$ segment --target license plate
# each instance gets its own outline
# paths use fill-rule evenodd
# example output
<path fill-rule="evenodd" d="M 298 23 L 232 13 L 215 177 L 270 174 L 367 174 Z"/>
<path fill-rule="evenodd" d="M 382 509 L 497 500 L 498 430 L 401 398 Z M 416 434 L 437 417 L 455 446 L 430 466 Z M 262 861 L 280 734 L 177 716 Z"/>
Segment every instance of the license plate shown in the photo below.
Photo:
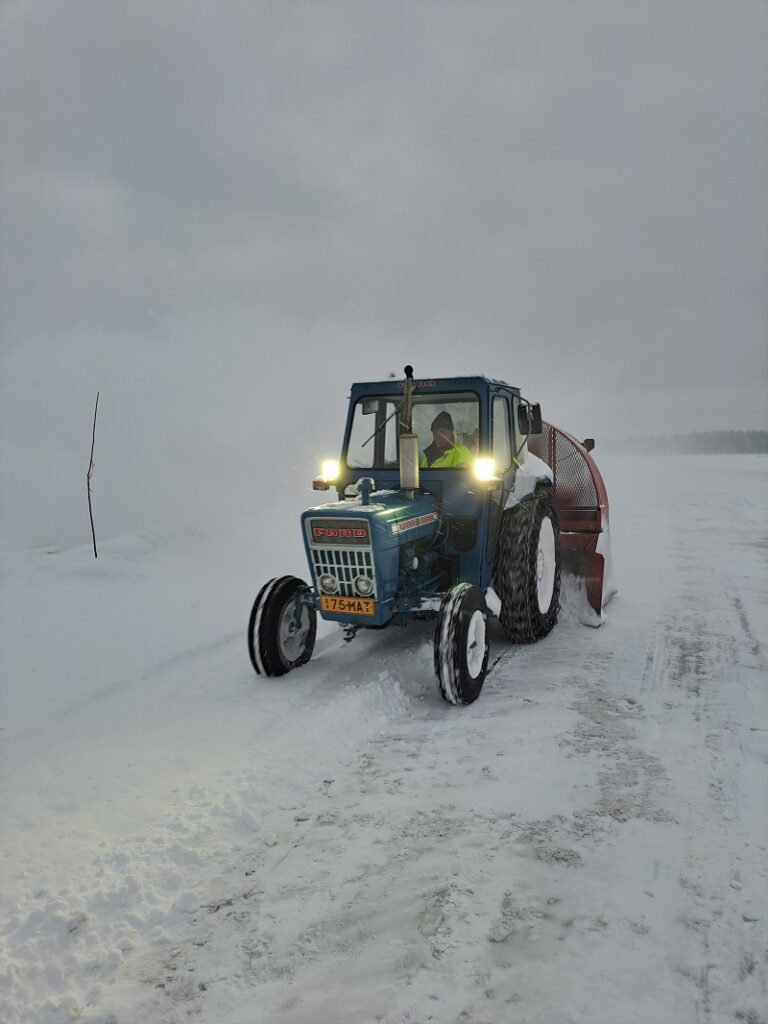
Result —
<path fill-rule="evenodd" d="M 375 601 L 370 599 L 351 597 L 320 595 L 320 605 L 321 611 L 339 614 L 346 614 L 370 616 L 375 615 Z"/>

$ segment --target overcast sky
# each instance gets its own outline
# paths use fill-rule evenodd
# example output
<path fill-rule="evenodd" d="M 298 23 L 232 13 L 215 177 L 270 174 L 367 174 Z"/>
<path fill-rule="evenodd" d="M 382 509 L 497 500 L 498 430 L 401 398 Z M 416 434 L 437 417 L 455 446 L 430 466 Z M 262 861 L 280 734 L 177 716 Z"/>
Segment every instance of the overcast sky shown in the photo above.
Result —
<path fill-rule="evenodd" d="M 381 377 L 411 361 L 420 376 L 474 372 L 503 377 L 543 403 L 545 416 L 572 431 L 603 436 L 768 425 L 768 6 L 763 0 L 714 2 L 360 2 L 45 2 L 6 0 L 0 8 L 1 300 L 5 388 L 26 354 L 53 375 L 88 366 L 88 389 L 122 366 L 127 387 L 151 366 L 177 389 L 176 418 L 208 404 L 221 420 L 244 423 L 243 401 L 277 410 L 276 395 L 304 402 L 311 388 L 325 399 L 308 416 L 315 430 L 338 436 L 349 381 Z"/>

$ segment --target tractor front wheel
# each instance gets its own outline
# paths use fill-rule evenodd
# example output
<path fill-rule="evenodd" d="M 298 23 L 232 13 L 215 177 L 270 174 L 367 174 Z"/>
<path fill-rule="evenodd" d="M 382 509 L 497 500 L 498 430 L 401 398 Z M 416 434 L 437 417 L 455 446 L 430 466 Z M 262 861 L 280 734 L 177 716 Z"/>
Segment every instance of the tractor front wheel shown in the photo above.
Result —
<path fill-rule="evenodd" d="M 301 580 L 292 575 L 271 579 L 259 592 L 251 612 L 248 629 L 248 648 L 251 661 L 257 674 L 274 677 L 283 675 L 292 669 L 301 666 L 310 660 L 314 647 L 316 631 L 316 612 L 311 600 L 308 586 Z"/>
<path fill-rule="evenodd" d="M 438 617 L 434 641 L 434 663 L 441 693 L 445 700 L 454 705 L 467 705 L 476 700 L 482 689 L 487 670 L 489 655 L 489 643 L 487 635 L 487 608 L 484 596 L 480 589 L 468 583 L 461 583 L 451 589 L 443 599 Z"/>

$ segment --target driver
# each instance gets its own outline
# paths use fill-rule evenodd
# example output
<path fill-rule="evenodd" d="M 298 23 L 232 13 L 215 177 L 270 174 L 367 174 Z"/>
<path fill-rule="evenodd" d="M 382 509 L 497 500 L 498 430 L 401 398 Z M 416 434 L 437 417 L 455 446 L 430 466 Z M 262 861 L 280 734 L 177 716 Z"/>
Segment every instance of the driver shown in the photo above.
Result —
<path fill-rule="evenodd" d="M 433 441 L 420 455 L 420 468 L 446 468 L 467 467 L 471 464 L 472 456 L 469 449 L 455 440 L 454 427 L 451 415 L 445 409 L 437 415 L 431 425 Z"/>

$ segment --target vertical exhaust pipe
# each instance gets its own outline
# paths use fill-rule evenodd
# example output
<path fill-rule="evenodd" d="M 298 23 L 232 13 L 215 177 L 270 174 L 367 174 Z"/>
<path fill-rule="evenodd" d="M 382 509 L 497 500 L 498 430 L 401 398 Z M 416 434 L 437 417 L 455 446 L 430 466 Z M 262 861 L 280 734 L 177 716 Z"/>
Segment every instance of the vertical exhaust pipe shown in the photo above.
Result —
<path fill-rule="evenodd" d="M 418 436 L 413 433 L 412 418 L 413 366 L 407 365 L 404 370 L 406 376 L 404 384 L 404 407 L 403 414 L 400 424 L 399 447 L 400 455 L 400 488 L 405 491 L 408 498 L 413 498 L 415 491 L 419 489 L 419 443 Z"/>

